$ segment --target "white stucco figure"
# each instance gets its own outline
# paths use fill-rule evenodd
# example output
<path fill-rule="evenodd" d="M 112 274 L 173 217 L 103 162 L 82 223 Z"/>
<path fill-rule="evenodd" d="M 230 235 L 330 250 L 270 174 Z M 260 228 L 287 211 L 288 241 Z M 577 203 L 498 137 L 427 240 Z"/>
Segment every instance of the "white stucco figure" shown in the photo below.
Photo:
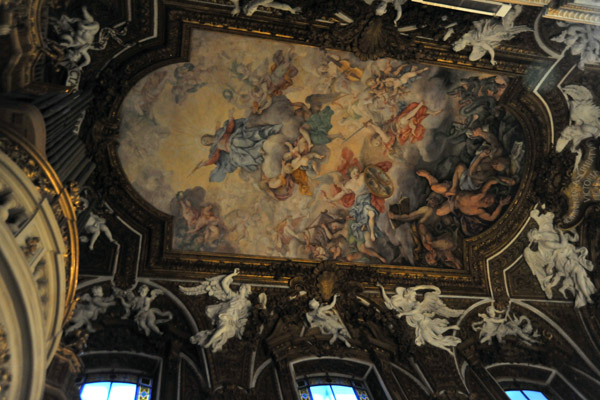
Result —
<path fill-rule="evenodd" d="M 578 65 L 579 69 L 583 70 L 585 65 L 596 64 L 600 64 L 600 26 L 596 26 L 589 24 L 569 24 L 562 22 L 556 23 L 562 27 L 567 27 L 558 36 L 551 38 L 552 41 L 565 44 L 565 50 L 570 50 L 571 54 L 580 57 Z"/>
<path fill-rule="evenodd" d="M 573 244 L 580 238 L 576 232 L 564 232 L 554 227 L 553 222 L 554 214 L 550 212 L 541 215 L 538 209 L 533 209 L 529 215 L 538 223 L 538 228 L 531 229 L 528 233 L 530 244 L 524 251 L 524 257 L 531 271 L 536 277 L 547 298 L 551 299 L 553 295 L 552 289 L 561 282 L 560 292 L 566 299 L 566 292 L 571 292 L 575 297 L 574 306 L 579 308 L 592 303 L 591 295 L 597 292 L 597 290 L 588 276 L 586 271 L 592 271 L 594 267 L 592 262 L 587 259 L 588 251 L 585 247 L 577 247 Z"/>
<path fill-rule="evenodd" d="M 173 316 L 171 312 L 167 311 L 162 311 L 157 308 L 151 307 L 151 303 L 155 298 L 165 293 L 160 289 L 149 290 L 148 286 L 144 284 L 139 287 L 137 296 L 132 289 L 124 291 L 117 288 L 113 289 L 120 300 L 125 309 L 125 313 L 122 317 L 123 320 L 130 316 L 131 312 L 135 312 L 134 320 L 139 328 L 146 336 L 150 335 L 151 331 L 159 335 L 163 334 L 158 327 L 158 325 L 172 320 Z"/>
<path fill-rule="evenodd" d="M 244 6 L 243 10 L 245 15 L 251 16 L 257 11 L 259 6 L 269 7 L 271 8 L 289 12 L 292 14 L 302 11 L 300 7 L 293 7 L 287 4 L 280 2 L 272 0 L 251 0 Z M 235 11 L 235 0 L 234 2 L 234 13 Z M 239 14 L 239 4 L 237 7 Z"/>
<path fill-rule="evenodd" d="M 387 14 L 388 4 L 390 4 L 395 8 L 396 14 L 394 21 L 395 26 L 400 19 L 401 19 L 402 15 L 402 6 L 409 0 L 379 0 L 379 3 L 376 9 L 376 15 L 381 16 Z M 366 3 L 370 5 L 372 4 L 374 0 L 362 0 Z"/>
<path fill-rule="evenodd" d="M 569 143 L 572 143 L 571 151 L 577 154 L 575 165 L 575 169 L 577 170 L 582 157 L 582 151 L 578 147 L 581 142 L 588 138 L 596 138 L 600 136 L 600 107 L 594 103 L 591 91 L 584 87 L 579 85 L 567 85 L 560 90 L 568 97 L 571 124 L 564 129 L 561 134 L 556 143 L 556 151 L 561 152 L 566 148 Z"/>
<path fill-rule="evenodd" d="M 503 311 L 496 310 L 493 304 L 486 308 L 486 314 L 482 313 L 477 314 L 482 320 L 472 323 L 472 329 L 479 333 L 480 343 L 485 344 L 486 343 L 491 344 L 494 336 L 499 343 L 503 343 L 505 336 L 517 336 L 528 344 L 538 343 L 536 339 L 540 336 L 538 332 L 534 330 L 529 318 L 523 315 L 517 318 L 515 315 L 510 313 L 508 309 Z"/>
<path fill-rule="evenodd" d="M 390 298 L 387 295 L 382 285 L 377 285 L 380 287 L 384 303 L 388 309 L 395 311 L 397 318 L 405 317 L 406 322 L 410 327 L 414 328 L 416 337 L 415 342 L 417 346 L 421 346 L 426 343 L 446 351 L 452 354 L 451 348 L 459 344 L 462 340 L 457 337 L 444 334 L 452 330 L 459 330 L 458 325 L 451 325 L 447 318 L 455 318 L 460 316 L 465 311 L 452 309 L 446 306 L 440 298 L 441 291 L 438 287 L 430 285 L 420 285 L 409 288 L 399 287 L 395 287 L 396 294 Z M 417 295 L 419 291 L 426 291 L 421 301 L 417 301 Z M 434 318 L 440 316 L 445 318 Z"/>
<path fill-rule="evenodd" d="M 205 311 L 214 328 L 209 330 L 200 331 L 190 338 L 191 342 L 216 352 L 221 350 L 225 343 L 234 336 L 241 340 L 250 313 L 252 304 L 248 298 L 251 292 L 251 286 L 247 284 L 241 284 L 237 292 L 230 287 L 234 277 L 238 275 L 240 271 L 237 267 L 232 274 L 226 275 L 220 275 L 207 279 L 199 285 L 194 287 L 179 287 L 184 294 L 193 296 L 205 294 L 216 298 L 220 303 L 208 306 Z M 260 305 L 266 307 L 267 295 L 260 297 Z"/>
<path fill-rule="evenodd" d="M 310 311 L 306 313 L 306 318 L 311 328 L 318 328 L 322 334 L 328 335 L 332 335 L 329 341 L 331 345 L 339 339 L 348 347 L 352 347 L 348 341 L 351 337 L 348 331 L 334 307 L 336 303 L 337 295 L 334 295 L 332 302 L 329 304 L 321 304 L 315 299 L 310 300 L 309 303 Z"/>
<path fill-rule="evenodd" d="M 516 5 L 502 18 L 501 23 L 493 19 L 486 19 L 473 22 L 473 28 L 454 43 L 453 49 L 456 53 L 463 50 L 468 46 L 473 46 L 469 58 L 470 61 L 477 61 L 484 57 L 486 53 L 490 53 L 490 61 L 492 65 L 496 65 L 495 56 L 495 49 L 502 41 L 511 40 L 517 35 L 521 33 L 532 31 L 532 29 L 524 25 L 516 26 L 514 24 L 516 19 L 522 10 L 522 6 Z"/>
<path fill-rule="evenodd" d="M 109 27 L 101 28 L 99 23 L 94 19 L 85 6 L 82 6 L 82 18 L 68 16 L 63 14 L 60 19 L 50 18 L 50 25 L 59 37 L 59 41 L 55 43 L 64 53 L 64 58 L 58 63 L 68 69 L 81 69 L 89 65 L 91 61 L 90 50 L 102 50 L 106 48 L 109 37 L 111 37 L 120 44 L 124 45 L 118 36 L 126 34 L 126 29 L 119 31 Z"/>
<path fill-rule="evenodd" d="M 100 286 L 94 286 L 92 289 L 92 296 L 88 293 L 83 294 L 79 300 L 74 311 L 73 316 L 70 322 L 72 324 L 65 330 L 65 334 L 67 335 L 85 326 L 85 330 L 89 332 L 95 332 L 92 326 L 92 321 L 96 320 L 100 314 L 104 314 L 108 308 L 116 304 L 113 296 L 104 297 L 102 287 Z"/>
<path fill-rule="evenodd" d="M 84 243 L 89 241 L 89 249 L 93 251 L 95 244 L 101 233 L 104 233 L 107 239 L 112 243 L 118 243 L 114 238 L 113 240 L 112 234 L 106 223 L 105 219 L 92 212 L 90 212 L 87 220 L 84 226 L 84 231 L 90 235 L 89 237 L 83 235 L 79 238 Z"/>

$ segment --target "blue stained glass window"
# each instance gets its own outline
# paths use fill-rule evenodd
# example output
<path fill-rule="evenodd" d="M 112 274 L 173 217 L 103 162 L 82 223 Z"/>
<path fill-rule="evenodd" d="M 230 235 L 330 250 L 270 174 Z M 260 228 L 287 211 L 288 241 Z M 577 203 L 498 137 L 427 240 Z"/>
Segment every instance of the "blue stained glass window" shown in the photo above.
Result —
<path fill-rule="evenodd" d="M 81 400 L 106 400 L 109 394 L 111 382 L 96 382 L 90 383 L 84 385 L 80 395 Z"/>
<path fill-rule="evenodd" d="M 80 400 L 86 400 L 150 400 L 151 382 L 146 385 L 126 382 L 119 382 L 101 381 L 99 382 L 90 382 L 83 384 L 80 393 Z"/>
<path fill-rule="evenodd" d="M 312 400 L 360 400 L 353 388 L 349 386 L 335 385 L 316 385 L 310 387 L 310 394 Z"/>
<path fill-rule="evenodd" d="M 110 394 L 108 400 L 135 400 L 137 385 L 130 383 L 126 383 L 114 382 L 111 387 Z"/>
<path fill-rule="evenodd" d="M 511 390 L 505 392 L 511 400 L 548 400 L 546 396 L 542 393 L 538 391 L 526 390 L 520 391 L 522 390 Z"/>

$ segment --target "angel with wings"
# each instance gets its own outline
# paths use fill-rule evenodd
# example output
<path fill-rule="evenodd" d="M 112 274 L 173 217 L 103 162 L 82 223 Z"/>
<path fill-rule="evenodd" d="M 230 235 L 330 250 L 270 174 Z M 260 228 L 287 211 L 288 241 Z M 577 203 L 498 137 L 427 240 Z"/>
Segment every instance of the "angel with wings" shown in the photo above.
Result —
<path fill-rule="evenodd" d="M 114 296 L 110 296 L 104 297 L 102 287 L 100 286 L 94 286 L 92 289 L 92 296 L 88 293 L 83 294 L 79 300 L 73 314 L 71 321 L 72 325 L 65 330 L 65 334 L 67 335 L 85 326 L 85 329 L 89 332 L 96 332 L 92 326 L 92 321 L 96 320 L 100 314 L 105 314 L 108 308 L 115 305 Z"/>
<path fill-rule="evenodd" d="M 251 292 L 251 286 L 247 284 L 241 284 L 237 292 L 231 289 L 233 278 L 239 274 L 240 270 L 236 268 L 233 273 L 226 275 L 219 275 L 207 279 L 199 285 L 192 287 L 178 287 L 185 295 L 194 296 L 205 294 L 216 298 L 221 303 L 210 305 L 206 308 L 206 315 L 212 321 L 213 329 L 201 331 L 190 338 L 191 343 L 210 349 L 214 352 L 220 351 L 227 341 L 233 337 L 242 338 L 252 305 L 248 298 Z M 266 303 L 266 296 L 262 296 L 262 301 Z"/>
<path fill-rule="evenodd" d="M 126 290 L 121 290 L 115 287 L 115 293 L 120 299 L 122 304 L 125 309 L 125 313 L 121 319 L 127 319 L 130 315 L 132 311 L 136 312 L 134 319 L 139 329 L 148 337 L 152 331 L 159 335 L 163 334 L 160 330 L 157 325 L 170 321 L 173 317 L 172 313 L 168 311 L 162 311 L 157 308 L 151 307 L 151 303 L 160 295 L 165 293 L 160 289 L 149 290 L 148 286 L 144 284 L 139 287 L 137 296 L 132 289 Z"/>
<path fill-rule="evenodd" d="M 322 304 L 313 298 L 309 303 L 310 311 L 305 314 L 307 320 L 311 328 L 318 328 L 322 334 L 332 334 L 330 341 L 329 339 L 329 344 L 332 344 L 339 339 L 348 347 L 352 347 L 348 340 L 351 337 L 347 329 L 344 325 L 339 315 L 335 309 L 336 300 L 338 295 L 336 294 L 330 304 Z"/>
<path fill-rule="evenodd" d="M 396 294 L 390 298 L 387 295 L 383 286 L 379 284 L 385 304 L 387 308 L 396 312 L 396 317 L 399 318 L 405 317 L 407 323 L 410 327 L 415 328 L 415 333 L 416 337 L 415 342 L 417 346 L 421 346 L 426 343 L 446 351 L 452 354 L 450 348 L 459 344 L 462 340 L 455 336 L 445 336 L 445 332 L 461 329 L 456 325 L 450 325 L 448 318 L 455 318 L 460 316 L 465 311 L 452 309 L 445 305 L 440 298 L 441 291 L 438 287 L 430 285 L 421 285 L 409 288 L 399 287 L 396 288 Z M 418 291 L 424 291 L 423 300 L 418 301 L 417 297 Z M 437 315 L 445 318 L 433 318 Z"/>
<path fill-rule="evenodd" d="M 537 222 L 538 228 L 531 229 L 528 233 L 529 245 L 524 251 L 523 256 L 530 269 L 537 279 L 547 298 L 551 299 L 553 295 L 552 289 L 562 281 L 559 291 L 565 298 L 567 290 L 575 296 L 575 307 L 579 308 L 592 303 L 591 295 L 598 291 L 588 276 L 586 271 L 592 271 L 594 267 L 593 263 L 587 259 L 588 251 L 586 247 L 577 247 L 573 244 L 580 238 L 576 232 L 564 232 L 554 227 L 553 223 L 554 215 L 551 211 L 541 215 L 538 209 L 534 209 L 530 213 L 531 218 Z"/>

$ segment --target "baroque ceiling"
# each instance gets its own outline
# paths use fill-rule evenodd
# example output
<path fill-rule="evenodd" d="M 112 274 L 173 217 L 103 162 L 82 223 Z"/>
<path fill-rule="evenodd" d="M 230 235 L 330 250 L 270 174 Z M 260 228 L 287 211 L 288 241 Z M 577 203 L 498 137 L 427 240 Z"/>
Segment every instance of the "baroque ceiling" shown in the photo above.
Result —
<path fill-rule="evenodd" d="M 437 298 L 442 292 L 451 308 L 469 312 L 444 316 L 470 326 L 489 304 L 527 314 L 547 335 L 540 339 L 570 342 L 582 369 L 596 375 L 597 368 L 582 350 L 590 338 L 573 339 L 566 325 L 556 334 L 554 320 L 568 321 L 574 306 L 583 314 L 596 297 L 600 184 L 597 155 L 600 130 L 600 27 L 557 20 L 563 9 L 516 5 L 497 18 L 405 1 L 146 1 L 70 1 L 49 1 L 45 71 L 46 80 L 95 94 L 79 131 L 97 167 L 81 192 L 90 206 L 80 217 L 83 236 L 79 287 L 85 291 L 98 284 L 126 299 L 125 290 L 143 282 L 168 294 L 157 298 L 158 304 L 182 304 L 192 312 L 167 316 L 181 333 L 209 326 L 196 296 L 228 277 L 241 294 L 250 283 L 254 307 L 249 334 L 256 343 L 282 328 L 268 316 L 269 305 L 283 319 L 312 309 L 307 300 L 336 301 L 343 317 L 382 322 L 368 309 L 373 302 L 383 311 L 394 307 L 383 289 L 417 286 Z M 200 335 L 191 341 L 216 351 L 224 347 Z M 98 236 L 85 228 L 91 214 L 104 227 Z M 450 353 L 460 340 L 430 343 Z M 271 351 L 283 351 L 271 335 Z M 410 340 L 396 332 L 396 345 Z M 597 325 L 589 333 L 600 336 Z"/>

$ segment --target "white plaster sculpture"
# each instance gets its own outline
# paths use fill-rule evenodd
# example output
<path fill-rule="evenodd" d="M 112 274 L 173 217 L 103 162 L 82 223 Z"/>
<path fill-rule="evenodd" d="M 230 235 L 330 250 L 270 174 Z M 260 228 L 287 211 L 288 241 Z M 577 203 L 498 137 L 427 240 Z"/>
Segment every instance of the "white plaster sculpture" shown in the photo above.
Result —
<path fill-rule="evenodd" d="M 516 5 L 503 17 L 501 22 L 491 19 L 481 20 L 473 22 L 473 28 L 454 43 L 453 49 L 456 53 L 463 50 L 468 46 L 473 46 L 469 58 L 470 61 L 477 61 L 484 57 L 486 53 L 490 53 L 490 61 L 492 65 L 496 65 L 495 56 L 495 49 L 502 41 L 511 40 L 517 35 L 521 33 L 533 31 L 525 25 L 515 26 L 514 22 L 522 10 L 522 6 Z"/>
<path fill-rule="evenodd" d="M 86 6 L 82 6 L 82 18 L 72 17 L 63 14 L 60 19 L 50 18 L 49 24 L 59 36 L 59 40 L 56 44 L 61 51 L 64 52 L 64 58 L 57 64 L 65 67 L 70 70 L 75 69 L 80 70 L 89 65 L 91 61 L 90 50 L 101 50 L 105 49 L 109 39 L 111 37 L 121 45 L 124 45 L 119 37 L 127 33 L 125 28 L 119 31 L 113 28 L 107 27 L 101 28 L 99 24 L 88 11 Z"/>
<path fill-rule="evenodd" d="M 104 233 L 107 239 L 112 243 L 117 244 L 117 241 L 113 239 L 112 234 L 106 223 L 105 219 L 92 212 L 90 212 L 87 220 L 84 226 L 84 231 L 92 236 L 88 237 L 83 235 L 79 238 L 84 243 L 89 241 L 89 249 L 93 252 L 95 244 L 101 233 Z"/>
<path fill-rule="evenodd" d="M 119 244 L 112 236 L 112 234 L 106 223 L 105 218 L 101 217 L 95 213 L 90 210 L 88 216 L 83 228 L 84 232 L 90 235 L 89 237 L 85 235 L 80 235 L 80 241 L 84 243 L 89 242 L 89 249 L 93 252 L 95 244 L 101 233 L 104 233 L 107 239 L 112 243 Z M 89 201 L 82 197 L 81 200 L 83 204 L 83 208 L 86 209 L 89 207 Z"/>
<path fill-rule="evenodd" d="M 446 351 L 452 354 L 451 348 L 457 345 L 461 342 L 460 338 L 443 334 L 452 330 L 459 330 L 458 325 L 450 325 L 448 318 L 455 318 L 460 316 L 465 310 L 455 310 L 446 306 L 440 298 L 441 291 L 438 287 L 430 285 L 420 285 L 409 288 L 399 287 L 395 287 L 396 294 L 390 298 L 386 295 L 383 285 L 377 285 L 380 287 L 384 303 L 388 309 L 397 312 L 396 317 L 399 318 L 405 317 L 407 323 L 410 327 L 415 328 L 415 333 L 416 337 L 415 342 L 417 346 L 421 346 L 426 343 Z M 417 292 L 427 290 L 420 302 L 417 299 Z M 433 318 L 437 315 L 445 318 Z"/>
<path fill-rule="evenodd" d="M 329 341 L 331 345 L 339 339 L 348 347 L 352 347 L 348 341 L 351 337 L 348 331 L 334 307 L 336 303 L 337 295 L 334 295 L 332 302 L 328 305 L 324 304 L 320 304 L 314 297 L 309 303 L 310 311 L 306 313 L 306 318 L 309 324 L 310 328 L 318 328 L 322 334 L 328 335 L 332 335 Z"/>
<path fill-rule="evenodd" d="M 108 308 L 115 305 L 114 296 L 104 297 L 102 287 L 100 286 L 94 286 L 92 289 L 92 296 L 88 293 L 82 295 L 77 304 L 70 322 L 73 324 L 65 330 L 65 334 L 67 335 L 85 326 L 85 329 L 89 332 L 95 332 L 92 326 L 92 321 L 96 320 L 100 314 L 104 314 Z"/>
<path fill-rule="evenodd" d="M 237 292 L 232 290 L 230 286 L 234 277 L 238 275 L 240 271 L 237 267 L 232 274 L 226 275 L 220 275 L 207 279 L 199 285 L 194 287 L 179 287 L 184 294 L 192 296 L 207 294 L 218 299 L 220 303 L 208 306 L 205 313 L 211 321 L 214 328 L 209 330 L 200 331 L 190 338 L 190 342 L 212 350 L 212 352 L 220 351 L 227 341 L 233 337 L 242 338 L 252 305 L 248 297 L 251 292 L 251 286 L 247 284 L 241 284 Z M 260 298 L 261 306 L 266 307 L 266 295 Z"/>
<path fill-rule="evenodd" d="M 547 298 L 552 299 L 552 289 L 562 281 L 559 291 L 566 299 L 566 292 L 570 292 L 575 296 L 574 307 L 579 308 L 592 303 L 591 295 L 597 292 L 597 290 L 588 276 L 586 271 L 592 271 L 594 267 L 593 263 L 587 259 L 588 251 L 585 247 L 577 247 L 573 244 L 580 238 L 576 232 L 563 232 L 553 226 L 554 213 L 548 212 L 541 215 L 538 209 L 533 209 L 529 215 L 538 223 L 538 228 L 531 229 L 528 233 L 530 244 L 524 251 L 524 257 L 531 271 L 536 277 Z M 534 244 L 537 248 L 534 251 Z"/>
<path fill-rule="evenodd" d="M 159 335 L 163 334 L 158 327 L 158 325 L 172 320 L 173 316 L 171 312 L 167 311 L 162 311 L 157 308 L 152 308 L 151 303 L 155 298 L 165 293 L 160 289 L 155 289 L 150 292 L 148 286 L 144 284 L 139 287 L 137 296 L 132 289 L 124 291 L 114 287 L 115 292 L 125 309 L 125 313 L 121 319 L 127 319 L 130 315 L 132 311 L 136 313 L 134 319 L 139 329 L 148 337 L 152 331 Z"/>
<path fill-rule="evenodd" d="M 562 27 L 568 27 L 561 34 L 551 39 L 552 41 L 565 44 L 565 50 L 570 50 L 571 54 L 580 57 L 578 68 L 583 70 L 586 64 L 596 64 L 600 63 L 600 26 L 584 24 L 569 24 L 562 22 L 556 23 Z"/>
<path fill-rule="evenodd" d="M 515 315 L 510 313 L 508 309 L 503 311 L 496 310 L 492 303 L 486 310 L 486 314 L 482 313 L 477 314 L 482 320 L 472 323 L 472 329 L 479 333 L 480 344 L 488 343 L 490 345 L 494 336 L 499 343 L 503 343 L 505 336 L 517 336 L 528 344 L 539 343 L 536 339 L 540 336 L 538 332 L 533 330 L 533 327 L 529 318 L 523 315 L 517 318 Z"/>
<path fill-rule="evenodd" d="M 571 151 L 577 154 L 575 165 L 575 170 L 577 170 L 582 157 L 582 152 L 578 147 L 581 142 L 586 139 L 591 137 L 596 138 L 600 136 L 600 107 L 594 103 L 591 91 L 584 87 L 579 85 L 567 85 L 561 89 L 569 100 L 569 105 L 571 125 L 567 126 L 562 132 L 556 143 L 556 151 L 561 152 L 572 142 Z"/>
<path fill-rule="evenodd" d="M 301 7 L 293 7 L 287 4 L 273 0 L 250 0 L 243 8 L 244 15 L 251 16 L 257 11 L 259 6 L 268 7 L 281 10 L 291 12 L 289 13 L 294 14 L 301 11 Z M 230 0 L 234 7 L 231 14 L 233 15 L 237 15 L 240 13 L 240 9 L 239 0 Z"/>
<path fill-rule="evenodd" d="M 381 16 L 386 14 L 387 10 L 388 4 L 392 4 L 396 12 L 396 16 L 394 20 L 394 24 L 395 26 L 402 16 L 402 6 L 409 0 L 380 0 L 378 5 L 376 9 L 376 15 Z M 373 0 L 362 0 L 369 5 L 373 4 Z"/>

